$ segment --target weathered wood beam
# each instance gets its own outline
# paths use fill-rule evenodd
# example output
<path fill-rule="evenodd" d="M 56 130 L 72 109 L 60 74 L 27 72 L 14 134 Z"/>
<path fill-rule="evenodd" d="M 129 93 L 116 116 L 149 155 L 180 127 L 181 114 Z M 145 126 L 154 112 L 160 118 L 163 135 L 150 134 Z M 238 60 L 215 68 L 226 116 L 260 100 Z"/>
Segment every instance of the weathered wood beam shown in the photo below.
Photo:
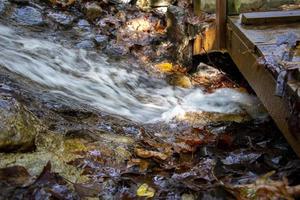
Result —
<path fill-rule="evenodd" d="M 217 34 L 216 43 L 219 50 L 225 49 L 226 45 L 226 27 L 227 9 L 227 0 L 216 0 L 216 18 Z"/>
<path fill-rule="evenodd" d="M 193 0 L 193 2 L 194 14 L 197 16 L 201 16 L 202 11 L 201 10 L 201 0 Z"/>
<path fill-rule="evenodd" d="M 293 11 L 284 11 L 262 12 L 246 13 L 242 14 L 242 23 L 246 25 L 256 25 L 274 23 L 281 23 L 296 22 L 300 22 L 300 10 L 295 10 Z"/>

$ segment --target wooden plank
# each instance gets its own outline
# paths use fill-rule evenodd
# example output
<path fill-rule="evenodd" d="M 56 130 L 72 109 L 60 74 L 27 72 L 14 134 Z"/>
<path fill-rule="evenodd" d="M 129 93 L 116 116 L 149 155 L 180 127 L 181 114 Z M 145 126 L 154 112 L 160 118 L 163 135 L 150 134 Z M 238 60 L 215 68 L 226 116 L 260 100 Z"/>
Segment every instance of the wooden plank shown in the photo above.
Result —
<path fill-rule="evenodd" d="M 216 41 L 217 47 L 220 51 L 221 50 L 226 48 L 226 27 L 227 9 L 227 0 L 216 0 L 216 17 L 217 35 L 217 43 Z"/>
<path fill-rule="evenodd" d="M 249 26 L 241 25 L 239 18 L 235 17 L 228 17 L 227 40 L 227 49 L 232 58 L 241 72 L 247 80 L 269 112 L 270 116 L 274 119 L 278 127 L 299 157 L 300 157 L 300 136 L 296 133 L 291 131 L 288 122 L 289 117 L 291 116 L 289 104 L 289 98 L 295 94 L 295 92 L 300 91 L 300 81 L 295 77 L 296 73 L 293 74 L 293 78 L 289 81 L 286 87 L 286 96 L 280 97 L 275 95 L 277 84 L 276 80 L 271 72 L 263 64 L 259 64 L 258 59 L 262 56 L 272 56 L 281 58 L 283 51 L 287 51 L 289 50 L 286 45 L 278 43 L 278 38 L 289 38 L 289 34 L 293 34 L 300 42 L 300 23 L 279 24 L 275 26 L 272 24 L 268 24 L 260 26 Z M 297 51 L 298 47 L 297 45 L 295 50 L 290 49 L 294 53 L 293 60 L 288 61 L 287 65 L 298 65 L 297 61 L 299 53 Z M 300 92 L 298 92 L 298 97 L 296 98 L 300 99 Z"/>
<path fill-rule="evenodd" d="M 193 2 L 194 14 L 197 16 L 201 16 L 202 12 L 201 7 L 201 0 L 193 0 Z"/>
<path fill-rule="evenodd" d="M 242 14 L 242 24 L 247 25 L 259 25 L 271 23 L 282 23 L 295 22 L 299 22 L 300 20 L 300 10 L 294 10 L 292 11 L 280 11 L 264 12 L 260 12 L 246 13 Z"/>
<path fill-rule="evenodd" d="M 262 102 L 277 125 L 291 146 L 300 158 L 300 138 L 291 133 L 289 128 L 287 119 L 289 118 L 290 114 L 287 101 L 286 99 L 273 95 L 276 89 L 276 81 L 269 71 L 263 66 L 259 65 L 257 61 L 258 57 L 255 52 L 246 45 L 243 38 L 240 37 L 240 33 L 236 33 L 234 27 L 230 27 L 234 24 L 228 24 L 227 44 L 227 48 L 229 53 L 242 74 L 243 74 Z M 286 90 L 290 90 L 289 84 Z"/>

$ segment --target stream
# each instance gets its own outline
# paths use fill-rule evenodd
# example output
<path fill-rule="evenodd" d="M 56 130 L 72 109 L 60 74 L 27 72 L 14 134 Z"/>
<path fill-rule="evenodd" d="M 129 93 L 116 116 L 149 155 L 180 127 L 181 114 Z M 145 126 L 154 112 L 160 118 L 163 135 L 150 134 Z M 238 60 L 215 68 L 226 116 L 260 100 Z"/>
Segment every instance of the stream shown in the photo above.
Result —
<path fill-rule="evenodd" d="M 69 200 L 78 199 L 165 199 L 176 200 L 217 199 L 255 199 L 256 195 L 281 198 L 289 196 L 286 179 L 292 187 L 299 184 L 300 161 L 293 152 L 259 100 L 241 77 L 235 77 L 222 71 L 222 67 L 203 62 L 193 70 L 176 60 L 180 44 L 172 42 L 168 39 L 166 14 L 154 11 L 146 12 L 134 5 L 109 1 L 85 2 L 61 1 L 41 2 L 37 0 L 22 0 L 12 1 L 0 0 L 0 199 Z M 225 66 L 234 65 L 222 52 L 216 52 L 214 59 Z M 181 20 L 180 5 L 172 8 Z M 261 195 L 261 188 L 273 189 Z"/>
<path fill-rule="evenodd" d="M 200 88 L 190 89 L 185 89 L 175 88 L 169 85 L 163 80 L 149 76 L 146 72 L 139 68 L 137 64 L 122 61 L 115 63 L 110 62 L 106 55 L 101 55 L 94 51 L 89 51 L 81 49 L 70 49 L 46 40 L 41 40 L 33 38 L 23 37 L 11 29 L 0 24 L 0 64 L 10 70 L 39 84 L 46 86 L 51 93 L 57 93 L 89 105 L 108 113 L 119 115 L 137 122 L 148 123 L 153 123 L 159 121 L 169 121 L 177 117 L 183 118 L 186 112 L 199 112 L 201 111 L 228 114 L 236 114 L 245 112 L 250 115 L 253 119 L 263 118 L 268 115 L 261 110 L 262 105 L 257 98 L 246 93 L 241 93 L 236 90 L 227 88 L 217 90 L 210 94 L 205 94 Z"/>

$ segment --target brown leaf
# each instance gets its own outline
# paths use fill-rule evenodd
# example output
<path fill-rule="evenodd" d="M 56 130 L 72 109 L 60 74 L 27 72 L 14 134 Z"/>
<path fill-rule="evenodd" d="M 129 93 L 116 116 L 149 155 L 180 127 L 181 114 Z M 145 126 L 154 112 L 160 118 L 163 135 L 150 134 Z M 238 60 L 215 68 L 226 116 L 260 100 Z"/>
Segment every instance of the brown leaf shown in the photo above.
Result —
<path fill-rule="evenodd" d="M 64 8 L 72 5 L 75 3 L 75 0 L 50 0 L 51 3 L 55 5 L 58 5 Z"/>
<path fill-rule="evenodd" d="M 57 184 L 64 185 L 68 183 L 59 175 L 57 173 L 51 172 L 51 163 L 49 160 L 48 162 L 41 173 L 36 180 L 34 184 L 39 184 L 37 185 L 46 184 Z"/>
<path fill-rule="evenodd" d="M 78 183 L 74 183 L 73 185 L 76 192 L 80 197 L 80 198 L 93 197 L 98 197 L 100 193 L 102 190 L 102 186 L 100 184 L 96 183 L 83 183 L 85 184 Z"/>
<path fill-rule="evenodd" d="M 135 149 L 135 154 L 140 157 L 143 158 L 151 158 L 153 157 L 161 160 L 165 160 L 169 157 L 165 154 L 160 152 L 154 151 L 149 151 L 144 149 L 138 148 Z"/>
<path fill-rule="evenodd" d="M 0 169 L 0 181 L 6 182 L 8 184 L 12 186 L 23 186 L 29 184 L 31 181 L 32 180 L 30 175 L 26 169 L 22 166 L 11 166 L 13 167 L 9 167 Z"/>
<path fill-rule="evenodd" d="M 128 168 L 129 168 L 133 166 L 139 166 L 140 172 L 144 172 L 147 171 L 148 167 L 149 167 L 150 163 L 145 160 L 141 159 L 132 159 L 128 162 L 127 167 Z"/>

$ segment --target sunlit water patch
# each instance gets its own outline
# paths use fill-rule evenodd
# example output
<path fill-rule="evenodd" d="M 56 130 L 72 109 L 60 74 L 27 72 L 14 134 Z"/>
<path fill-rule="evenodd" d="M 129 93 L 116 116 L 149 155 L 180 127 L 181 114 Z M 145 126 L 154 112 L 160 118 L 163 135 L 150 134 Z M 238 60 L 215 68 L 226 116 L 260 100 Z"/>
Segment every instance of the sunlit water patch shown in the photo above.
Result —
<path fill-rule="evenodd" d="M 254 118 L 266 117 L 266 113 L 260 111 L 261 105 L 257 98 L 249 95 L 245 93 L 241 93 L 233 89 L 220 89 L 211 94 L 206 94 L 200 89 L 185 89 L 175 88 L 169 85 L 163 80 L 151 77 L 136 65 L 123 62 L 110 62 L 107 57 L 96 52 L 79 49 L 67 49 L 61 45 L 34 38 L 22 37 L 10 28 L 0 25 L 0 64 L 11 71 L 21 75 L 47 87 L 51 93 L 58 93 L 95 107 L 105 112 L 122 116 L 132 120 L 145 123 L 159 121 L 168 121 L 177 116 L 183 116 L 187 112 L 194 112 L 201 111 L 230 114 L 247 112 Z"/>

